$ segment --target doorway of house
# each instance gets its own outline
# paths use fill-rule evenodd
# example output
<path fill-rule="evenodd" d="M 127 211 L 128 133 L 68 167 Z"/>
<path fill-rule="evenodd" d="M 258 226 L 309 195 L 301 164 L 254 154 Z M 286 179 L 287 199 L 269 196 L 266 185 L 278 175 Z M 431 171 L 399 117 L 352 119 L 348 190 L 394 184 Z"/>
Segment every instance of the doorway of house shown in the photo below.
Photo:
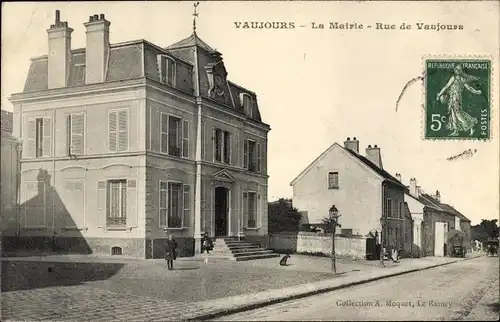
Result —
<path fill-rule="evenodd" d="M 228 208 L 229 190 L 224 187 L 216 187 L 215 190 L 215 196 L 214 200 L 215 208 L 215 237 L 224 236 L 228 236 Z"/>
<path fill-rule="evenodd" d="M 435 225 L 435 234 L 434 239 L 435 243 L 434 248 L 434 256 L 442 257 L 445 256 L 445 252 L 444 248 L 445 242 L 445 233 L 446 223 L 442 222 L 436 222 Z"/>

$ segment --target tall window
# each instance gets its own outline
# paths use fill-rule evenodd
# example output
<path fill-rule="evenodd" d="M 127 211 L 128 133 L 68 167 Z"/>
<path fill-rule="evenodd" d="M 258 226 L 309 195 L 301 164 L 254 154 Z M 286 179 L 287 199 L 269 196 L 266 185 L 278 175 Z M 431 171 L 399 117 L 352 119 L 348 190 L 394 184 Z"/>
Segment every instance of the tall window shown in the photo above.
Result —
<path fill-rule="evenodd" d="M 258 200 L 260 199 L 260 195 L 259 195 L 255 192 L 244 192 L 243 195 L 244 214 L 246 215 L 247 223 L 247 227 L 250 228 L 257 228 L 257 223 L 259 208 Z"/>
<path fill-rule="evenodd" d="M 339 187 L 339 181 L 338 172 L 329 172 L 328 175 L 328 189 L 338 189 Z"/>
<path fill-rule="evenodd" d="M 182 228 L 184 224 L 184 218 L 188 216 L 189 208 L 189 186 L 181 183 L 160 181 L 159 200 L 159 207 L 160 225 L 161 227 L 176 228 Z"/>
<path fill-rule="evenodd" d="M 231 160 L 231 147 L 230 132 L 215 128 L 214 131 L 214 142 L 215 160 L 221 162 L 225 163 L 230 164 Z"/>
<path fill-rule="evenodd" d="M 161 113 L 161 153 L 167 153 L 172 156 L 175 156 L 187 158 L 188 157 L 189 139 L 189 124 L 187 120 L 182 120 L 181 118 L 173 116 L 163 113 Z"/>
<path fill-rule="evenodd" d="M 160 56 L 160 74 L 161 82 L 167 84 L 171 86 L 175 86 L 176 80 L 176 64 L 175 60 L 167 56 Z"/>
<path fill-rule="evenodd" d="M 32 118 L 28 119 L 27 130 L 27 146 L 26 151 L 27 157 L 46 157 L 51 156 L 51 147 L 52 135 L 51 124 L 52 126 L 51 118 L 47 117 L 40 117 L 38 118 Z"/>
<path fill-rule="evenodd" d="M 71 114 L 67 116 L 67 147 L 69 155 L 80 155 L 84 154 L 84 113 L 79 113 L 77 114 Z"/>
<path fill-rule="evenodd" d="M 108 118 L 108 144 L 110 152 L 120 152 L 127 151 L 129 143 L 128 132 L 128 110 L 113 110 L 109 111 Z"/>
<path fill-rule="evenodd" d="M 386 204 L 386 216 L 388 217 L 392 217 L 392 203 L 391 199 L 387 199 Z"/>
<path fill-rule="evenodd" d="M 252 172 L 261 172 L 261 145 L 254 141 L 246 139 L 244 145 L 244 168 Z"/>
<path fill-rule="evenodd" d="M 126 225 L 127 211 L 127 180 L 111 180 L 107 182 L 107 192 L 108 196 L 107 201 L 107 226 L 122 226 Z"/>

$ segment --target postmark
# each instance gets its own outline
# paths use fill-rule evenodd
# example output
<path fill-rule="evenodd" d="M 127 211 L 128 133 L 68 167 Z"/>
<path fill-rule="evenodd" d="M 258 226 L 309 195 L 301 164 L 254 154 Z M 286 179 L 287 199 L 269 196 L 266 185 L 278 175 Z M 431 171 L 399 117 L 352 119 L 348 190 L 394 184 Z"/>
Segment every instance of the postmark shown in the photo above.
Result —
<path fill-rule="evenodd" d="M 425 139 L 447 139 L 486 140 L 490 139 L 491 133 L 492 106 L 491 99 L 492 63 L 490 59 L 484 58 L 440 58 L 436 59 L 428 58 L 424 61 L 425 66 L 424 75 L 424 123 Z"/>

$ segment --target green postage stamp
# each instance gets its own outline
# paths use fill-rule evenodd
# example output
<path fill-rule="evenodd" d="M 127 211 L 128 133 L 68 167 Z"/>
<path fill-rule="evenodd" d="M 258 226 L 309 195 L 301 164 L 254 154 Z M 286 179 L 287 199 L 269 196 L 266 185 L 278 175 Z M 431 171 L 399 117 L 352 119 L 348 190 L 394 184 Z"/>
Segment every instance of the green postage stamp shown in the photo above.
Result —
<path fill-rule="evenodd" d="M 490 138 L 491 101 L 491 60 L 485 59 L 425 59 L 425 82 L 425 139 L 475 139 L 486 140 Z"/>

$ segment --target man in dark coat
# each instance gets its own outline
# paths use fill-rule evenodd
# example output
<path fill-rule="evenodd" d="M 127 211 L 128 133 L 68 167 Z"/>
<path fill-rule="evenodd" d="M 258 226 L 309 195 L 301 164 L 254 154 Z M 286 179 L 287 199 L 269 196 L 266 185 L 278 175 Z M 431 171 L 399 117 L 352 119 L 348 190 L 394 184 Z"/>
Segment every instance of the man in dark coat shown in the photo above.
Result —
<path fill-rule="evenodd" d="M 177 242 L 173 239 L 172 234 L 169 234 L 169 238 L 165 240 L 165 258 L 167 262 L 168 269 L 171 270 L 173 269 L 173 262 L 176 258 L 176 254 L 177 248 L 178 247 Z"/>

